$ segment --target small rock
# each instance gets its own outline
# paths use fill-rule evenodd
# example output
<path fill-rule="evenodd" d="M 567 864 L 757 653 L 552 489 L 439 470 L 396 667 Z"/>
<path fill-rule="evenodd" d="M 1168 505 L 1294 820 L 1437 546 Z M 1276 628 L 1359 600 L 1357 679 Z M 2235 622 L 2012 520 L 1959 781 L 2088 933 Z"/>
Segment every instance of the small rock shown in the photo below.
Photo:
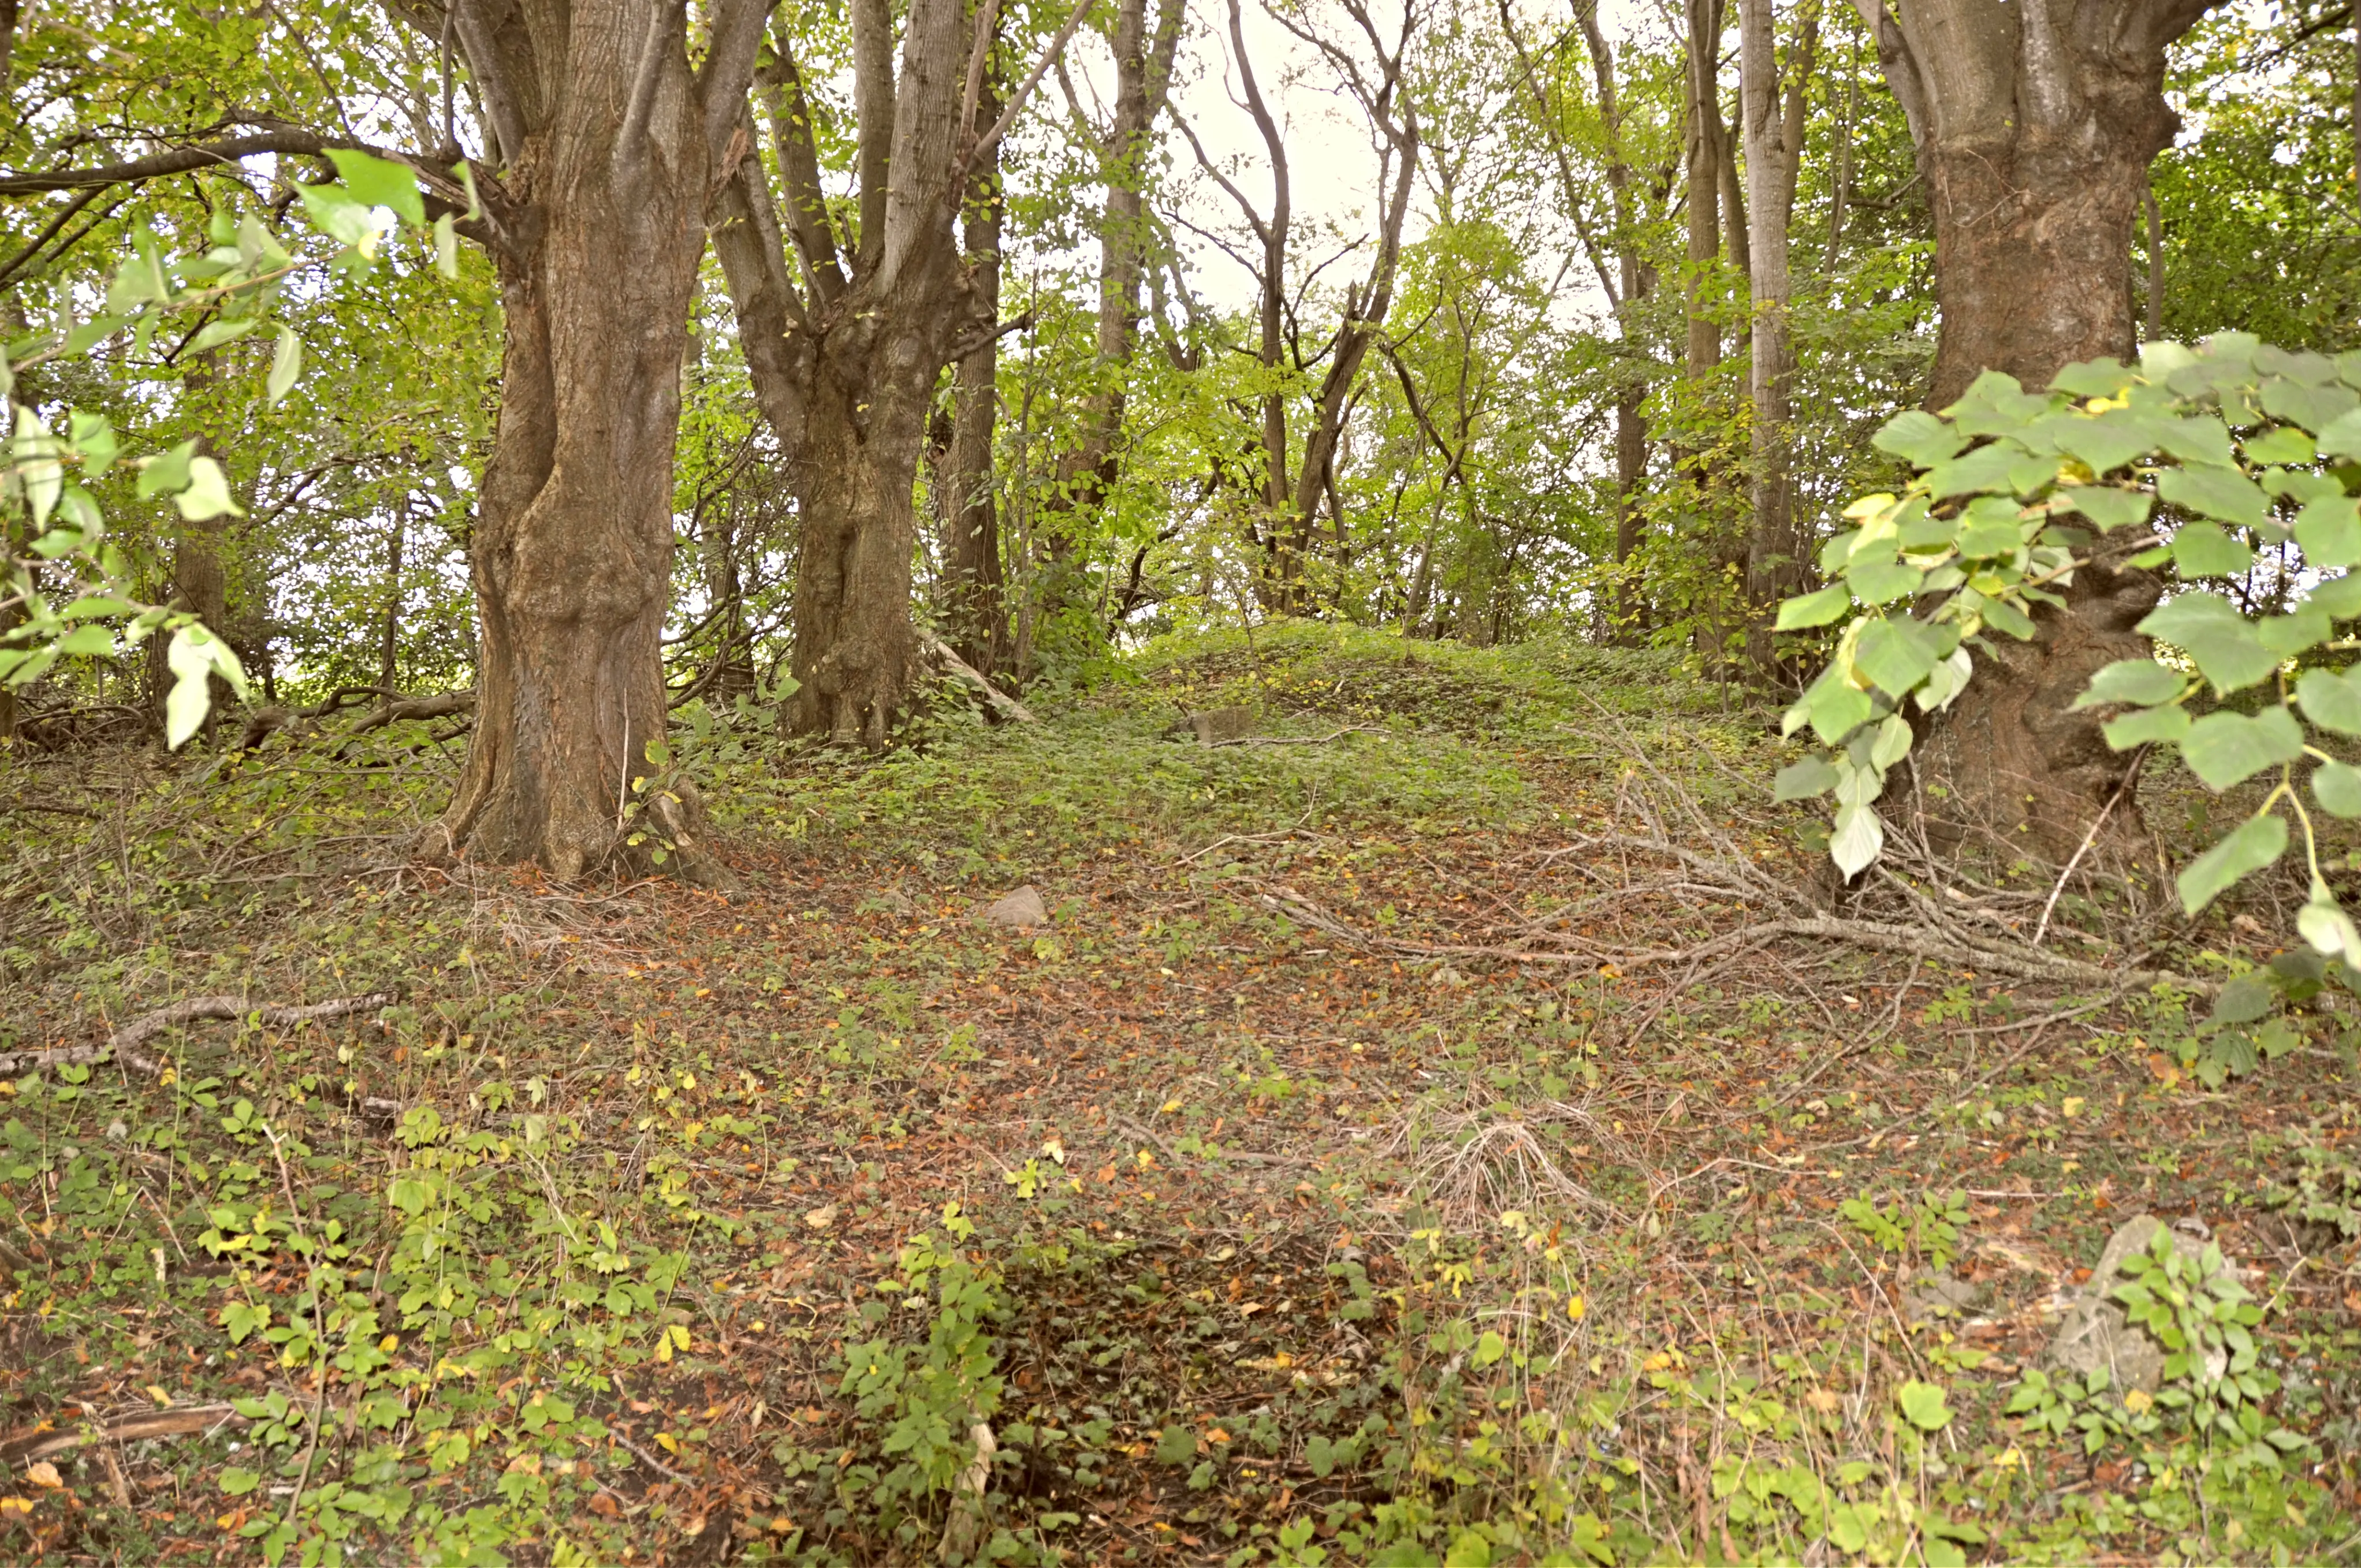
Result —
<path fill-rule="evenodd" d="M 1049 918 L 1046 906 L 1038 889 L 1029 884 L 1016 889 L 994 903 L 984 911 L 983 917 L 991 925 L 1020 929 L 1047 925 Z"/>
<path fill-rule="evenodd" d="M 1468 977 L 1446 962 L 1429 972 L 1424 981 L 1430 988 L 1445 989 L 1465 987 L 1468 982 Z"/>
<path fill-rule="evenodd" d="M 1982 1296 L 1982 1286 L 1943 1274 L 1930 1274 L 1915 1280 L 1903 1296 L 1905 1315 L 1914 1323 L 1940 1316 L 1956 1316 L 1967 1310 Z"/>
<path fill-rule="evenodd" d="M 2132 1387 L 2152 1395 L 2161 1385 L 2165 1350 L 2144 1332 L 2130 1325 L 2122 1305 L 2111 1297 L 2121 1279 L 2122 1266 L 2134 1254 L 2147 1249 L 2162 1223 L 2150 1214 L 2140 1214 L 2125 1222 L 2110 1237 L 2088 1281 L 2065 1313 L 2045 1357 L 2052 1366 L 2083 1377 L 2103 1365 L 2110 1369 L 2110 1386 L 2119 1397 Z M 2206 1243 L 2177 1227 L 2172 1230 L 2173 1245 L 2185 1258 L 2202 1257 Z"/>
<path fill-rule="evenodd" d="M 1180 740 L 1193 737 L 1199 744 L 1209 746 L 1246 737 L 1254 731 L 1257 711 L 1250 707 L 1235 706 L 1187 713 L 1181 721 L 1164 731 L 1167 739 Z"/>
<path fill-rule="evenodd" d="M 917 914 L 917 905 L 899 888 L 887 887 L 873 894 L 869 903 L 884 912 L 905 917 Z"/>

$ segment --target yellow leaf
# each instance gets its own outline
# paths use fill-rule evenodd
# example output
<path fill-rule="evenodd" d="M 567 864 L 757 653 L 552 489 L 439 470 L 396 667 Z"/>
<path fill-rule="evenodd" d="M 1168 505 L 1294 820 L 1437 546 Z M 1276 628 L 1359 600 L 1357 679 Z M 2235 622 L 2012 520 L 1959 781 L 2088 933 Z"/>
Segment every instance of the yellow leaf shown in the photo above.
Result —
<path fill-rule="evenodd" d="M 1060 1138 L 1057 1135 L 1053 1135 L 1044 1140 L 1040 1146 L 1040 1153 L 1061 1166 L 1066 1162 L 1066 1153 Z"/>
<path fill-rule="evenodd" d="M 379 1345 L 379 1350 L 390 1354 L 399 1349 L 399 1336 L 389 1332 L 380 1339 Z"/>
<path fill-rule="evenodd" d="M 1159 1114 L 1169 1114 L 1177 1112 L 1182 1108 L 1182 1102 L 1180 1097 L 1176 1096 L 1164 1102 L 1159 1108 Z"/>
<path fill-rule="evenodd" d="M 672 1324 L 668 1331 L 669 1336 L 674 1343 L 681 1350 L 688 1350 L 691 1346 L 691 1337 L 689 1330 L 683 1324 Z"/>
<path fill-rule="evenodd" d="M 1671 1366 L 1673 1358 L 1667 1354 L 1660 1352 L 1647 1358 L 1642 1365 L 1642 1370 L 1648 1372 L 1655 1372 L 1664 1370 Z"/>
<path fill-rule="evenodd" d="M 27 1466 L 27 1478 L 36 1486 L 48 1489 L 57 1489 L 62 1487 L 62 1480 L 54 1464 L 47 1461 L 38 1461 Z"/>
<path fill-rule="evenodd" d="M 34 1506 L 31 1500 L 19 1496 L 0 1497 L 0 1518 L 11 1514 L 28 1514 Z"/>
<path fill-rule="evenodd" d="M 655 1440 L 659 1445 L 670 1453 L 677 1454 L 681 1452 L 681 1447 L 676 1438 L 669 1432 L 661 1432 L 656 1435 Z"/>
<path fill-rule="evenodd" d="M 2063 1115 L 2070 1118 L 2080 1114 L 2086 1102 L 2085 1098 L 2070 1096 L 2063 1099 L 2060 1103 L 2060 1109 Z"/>
<path fill-rule="evenodd" d="M 834 1223 L 838 1214 L 838 1206 L 831 1203 L 808 1212 L 803 1216 L 807 1225 L 817 1230 L 824 1230 Z"/>
<path fill-rule="evenodd" d="M 2155 1398 L 2144 1390 L 2134 1387 L 2125 1393 L 2125 1404 L 2126 1409 L 2136 1414 L 2143 1413 L 2155 1404 Z"/>
<path fill-rule="evenodd" d="M 1583 1319 L 1587 1311 L 1587 1303 L 1582 1294 L 1576 1293 L 1569 1296 L 1566 1304 L 1566 1313 L 1570 1320 L 1578 1322 Z"/>
<path fill-rule="evenodd" d="M 169 1407 L 172 1402 L 165 1389 L 161 1386 L 150 1384 L 144 1390 L 157 1405 Z"/>

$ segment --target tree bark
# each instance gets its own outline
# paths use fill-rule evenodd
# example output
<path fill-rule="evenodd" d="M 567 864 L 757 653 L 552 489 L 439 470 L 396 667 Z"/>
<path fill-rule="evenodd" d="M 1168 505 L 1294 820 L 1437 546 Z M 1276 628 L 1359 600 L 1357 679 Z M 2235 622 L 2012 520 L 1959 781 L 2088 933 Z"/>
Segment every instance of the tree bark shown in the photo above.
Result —
<path fill-rule="evenodd" d="M 939 376 L 945 365 L 972 356 L 999 330 L 956 243 L 953 222 L 972 166 L 992 150 L 1084 14 L 1079 5 L 995 119 L 984 124 L 983 90 L 998 8 L 985 3 L 972 16 L 963 0 L 911 0 L 901 31 L 898 74 L 880 76 L 878 37 L 892 37 L 888 0 L 851 0 L 858 52 L 859 223 L 848 271 L 818 184 L 813 132 L 785 38 L 777 41 L 785 67 L 773 99 L 786 224 L 750 145 L 730 170 L 718 198 L 713 240 L 731 295 L 758 402 L 782 444 L 797 496 L 803 533 L 795 603 L 794 693 L 784 715 L 792 731 L 882 749 L 914 683 L 918 649 L 909 605 L 917 520 L 914 490 Z M 801 284 L 789 275 L 788 244 Z"/>
<path fill-rule="evenodd" d="M 2071 361 L 2133 354 L 2136 336 L 2125 266 L 2148 164 L 2178 128 L 2162 92 L 2166 48 L 2197 22 L 2213 0 L 1916 0 L 1897 16 L 1874 0 L 1855 0 L 1875 36 L 1883 72 L 1905 111 L 1930 192 L 1936 228 L 1939 335 L 1927 406 L 1949 407 L 1982 369 L 2001 370 L 2038 389 Z M 1973 685 L 1930 734 L 1919 764 L 1948 832 L 1982 829 L 2057 861 L 2069 857 L 2126 779 L 2126 761 L 2104 746 L 2096 710 L 2065 710 L 2098 666 L 2148 652 L 2132 627 L 2161 596 L 2161 578 L 2104 559 L 2076 573 L 2062 610 L 2042 609 L 2032 643 L 1989 638 Z M 2106 816 L 2110 837 L 2135 843 L 2139 821 L 2128 797 Z"/>
<path fill-rule="evenodd" d="M 1752 459 L 1749 477 L 1752 525 L 1747 545 L 1748 652 L 1758 677 L 1769 678 L 1776 674 L 1775 642 L 1770 628 L 1779 601 L 1800 588 L 1805 546 L 1795 529 L 1792 487 L 1792 386 L 1795 366 L 1788 316 L 1791 285 L 1789 245 L 1793 202 L 1805 126 L 1805 92 L 1813 65 L 1817 15 L 1806 13 L 1791 48 L 1786 93 L 1775 46 L 1773 0 L 1741 0 L 1741 107 L 1750 219 Z"/>
<path fill-rule="evenodd" d="M 950 643 L 961 660 L 981 676 L 991 677 L 1005 669 L 1010 650 L 994 480 L 994 444 L 998 408 L 996 335 L 959 361 L 955 367 L 950 437 L 939 471 L 942 490 L 939 505 L 944 523 L 943 606 Z M 996 149 L 979 159 L 972 178 L 963 236 L 977 312 L 985 319 L 997 320 L 1000 302 L 1000 255 L 1004 205 Z M 982 114 L 997 114 L 996 93 L 986 88 Z"/>
<path fill-rule="evenodd" d="M 703 242 L 702 215 L 715 169 L 727 165 L 767 7 L 763 0 L 719 0 L 700 68 L 691 71 L 680 9 L 659 0 L 492 0 L 462 7 L 453 27 L 495 129 L 503 171 L 481 176 L 506 325 L 500 415 L 480 495 L 471 563 L 478 606 L 478 715 L 459 789 L 421 850 L 504 862 L 535 861 L 558 879 L 575 879 L 612 861 L 625 838 L 631 785 L 666 724 L 660 643 L 673 556 L 672 477 L 688 312 Z M 439 37 L 440 5 L 396 14 Z"/>

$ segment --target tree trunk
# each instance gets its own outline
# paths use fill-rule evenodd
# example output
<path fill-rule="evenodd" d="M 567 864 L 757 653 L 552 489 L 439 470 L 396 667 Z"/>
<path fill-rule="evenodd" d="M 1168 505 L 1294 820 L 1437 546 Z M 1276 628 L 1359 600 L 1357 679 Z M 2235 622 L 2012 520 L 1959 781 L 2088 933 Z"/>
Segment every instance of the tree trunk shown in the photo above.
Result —
<path fill-rule="evenodd" d="M 673 468 L 688 312 L 702 247 L 706 191 L 742 104 L 764 14 L 760 0 L 720 0 L 700 71 L 691 74 L 679 9 L 653 0 L 499 0 L 461 12 L 456 30 L 489 109 L 504 170 L 485 192 L 506 328 L 500 411 L 470 554 L 478 608 L 478 716 L 459 790 L 421 850 L 504 862 L 535 861 L 558 879 L 575 879 L 609 862 L 622 846 L 634 780 L 666 724 L 660 640 L 673 558 Z M 685 866 L 703 858 L 684 843 Z"/>
<path fill-rule="evenodd" d="M 943 604 L 950 643 L 966 663 L 987 678 L 999 673 L 1008 661 L 1009 641 L 994 481 L 994 443 L 998 411 L 996 335 L 960 360 L 955 367 L 950 438 L 939 472 L 945 489 L 939 503 L 944 523 Z M 972 177 L 963 237 L 978 314 L 997 321 L 1000 299 L 1000 252 L 1004 203 L 996 150 L 980 160 Z M 997 114 L 997 94 L 986 90 L 982 114 Z"/>
<path fill-rule="evenodd" d="M 1800 588 L 1805 546 L 1794 524 L 1791 391 L 1795 367 L 1788 317 L 1791 285 L 1789 243 L 1793 200 L 1804 128 L 1805 92 L 1812 67 L 1817 17 L 1807 13 L 1789 53 L 1792 83 L 1783 102 L 1781 68 L 1775 49 L 1772 0 L 1741 0 L 1741 106 L 1751 232 L 1750 313 L 1752 324 L 1750 382 L 1752 409 L 1750 491 L 1752 527 L 1747 544 L 1748 652 L 1758 678 L 1776 674 L 1775 647 L 1771 627 L 1778 602 Z"/>
<path fill-rule="evenodd" d="M 1856 1 L 1876 35 L 1882 69 L 1905 112 L 1933 203 L 1940 331 L 1927 406 L 1949 407 L 1982 369 L 2000 370 L 2037 389 L 2072 361 L 2132 356 L 2136 340 L 2125 267 L 2148 164 L 2178 127 L 2161 93 L 2166 49 L 2203 14 L 2211 0 L 2092 0 L 2077 14 L 2059 0 L 1917 0 L 1896 18 L 1872 0 Z M 2110 834 L 2129 844 L 2138 832 L 2125 760 L 2104 746 L 2096 709 L 2069 714 L 2066 707 L 2100 665 L 2149 652 L 2132 628 L 2162 594 L 2156 575 L 2104 559 L 2076 573 L 2062 610 L 2041 609 L 2032 643 L 1989 638 L 1972 685 L 1931 733 L 1919 762 L 1947 833 L 1981 829 L 2057 861 L 2070 857 L 2103 811 Z"/>

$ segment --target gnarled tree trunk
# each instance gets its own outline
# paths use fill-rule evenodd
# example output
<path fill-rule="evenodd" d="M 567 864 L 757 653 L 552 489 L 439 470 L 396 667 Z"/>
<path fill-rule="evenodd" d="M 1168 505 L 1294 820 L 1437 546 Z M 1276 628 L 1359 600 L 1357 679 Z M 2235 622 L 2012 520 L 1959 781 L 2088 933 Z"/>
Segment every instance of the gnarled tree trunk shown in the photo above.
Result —
<path fill-rule="evenodd" d="M 701 70 L 690 71 L 681 9 L 662 0 L 494 0 L 460 8 L 454 28 L 487 107 L 500 173 L 481 178 L 506 324 L 500 415 L 476 522 L 472 563 L 480 621 L 478 717 L 460 787 L 422 849 L 500 861 L 537 861 L 558 878 L 575 878 L 610 860 L 623 839 L 631 783 L 666 724 L 660 645 L 673 554 L 673 466 L 688 310 L 702 246 L 706 193 L 738 118 L 767 5 L 763 0 L 719 0 Z M 440 30 L 441 8 L 408 19 Z"/>
<path fill-rule="evenodd" d="M 2162 93 L 2166 49 L 2206 11 L 2213 0 L 1915 0 L 1894 15 L 1875 0 L 1855 0 L 1876 35 L 1882 68 L 1907 116 L 1935 212 L 1939 338 L 1927 405 L 1945 408 L 1988 367 L 2043 389 L 2065 364 L 2100 356 L 2130 357 L 2136 340 L 2126 265 L 2147 166 L 2178 128 Z M 2125 759 L 2105 747 L 2095 712 L 2065 709 L 2100 665 L 2149 651 L 2132 627 L 2160 597 L 2161 579 L 2108 558 L 2103 540 L 2099 562 L 2076 573 L 2063 610 L 2042 609 L 2031 644 L 1991 639 L 1972 685 L 1930 733 L 1919 762 L 1932 815 L 1952 832 L 1983 829 L 2056 861 L 2070 858 L 2104 812 L 2111 833 L 2136 828 Z"/>

